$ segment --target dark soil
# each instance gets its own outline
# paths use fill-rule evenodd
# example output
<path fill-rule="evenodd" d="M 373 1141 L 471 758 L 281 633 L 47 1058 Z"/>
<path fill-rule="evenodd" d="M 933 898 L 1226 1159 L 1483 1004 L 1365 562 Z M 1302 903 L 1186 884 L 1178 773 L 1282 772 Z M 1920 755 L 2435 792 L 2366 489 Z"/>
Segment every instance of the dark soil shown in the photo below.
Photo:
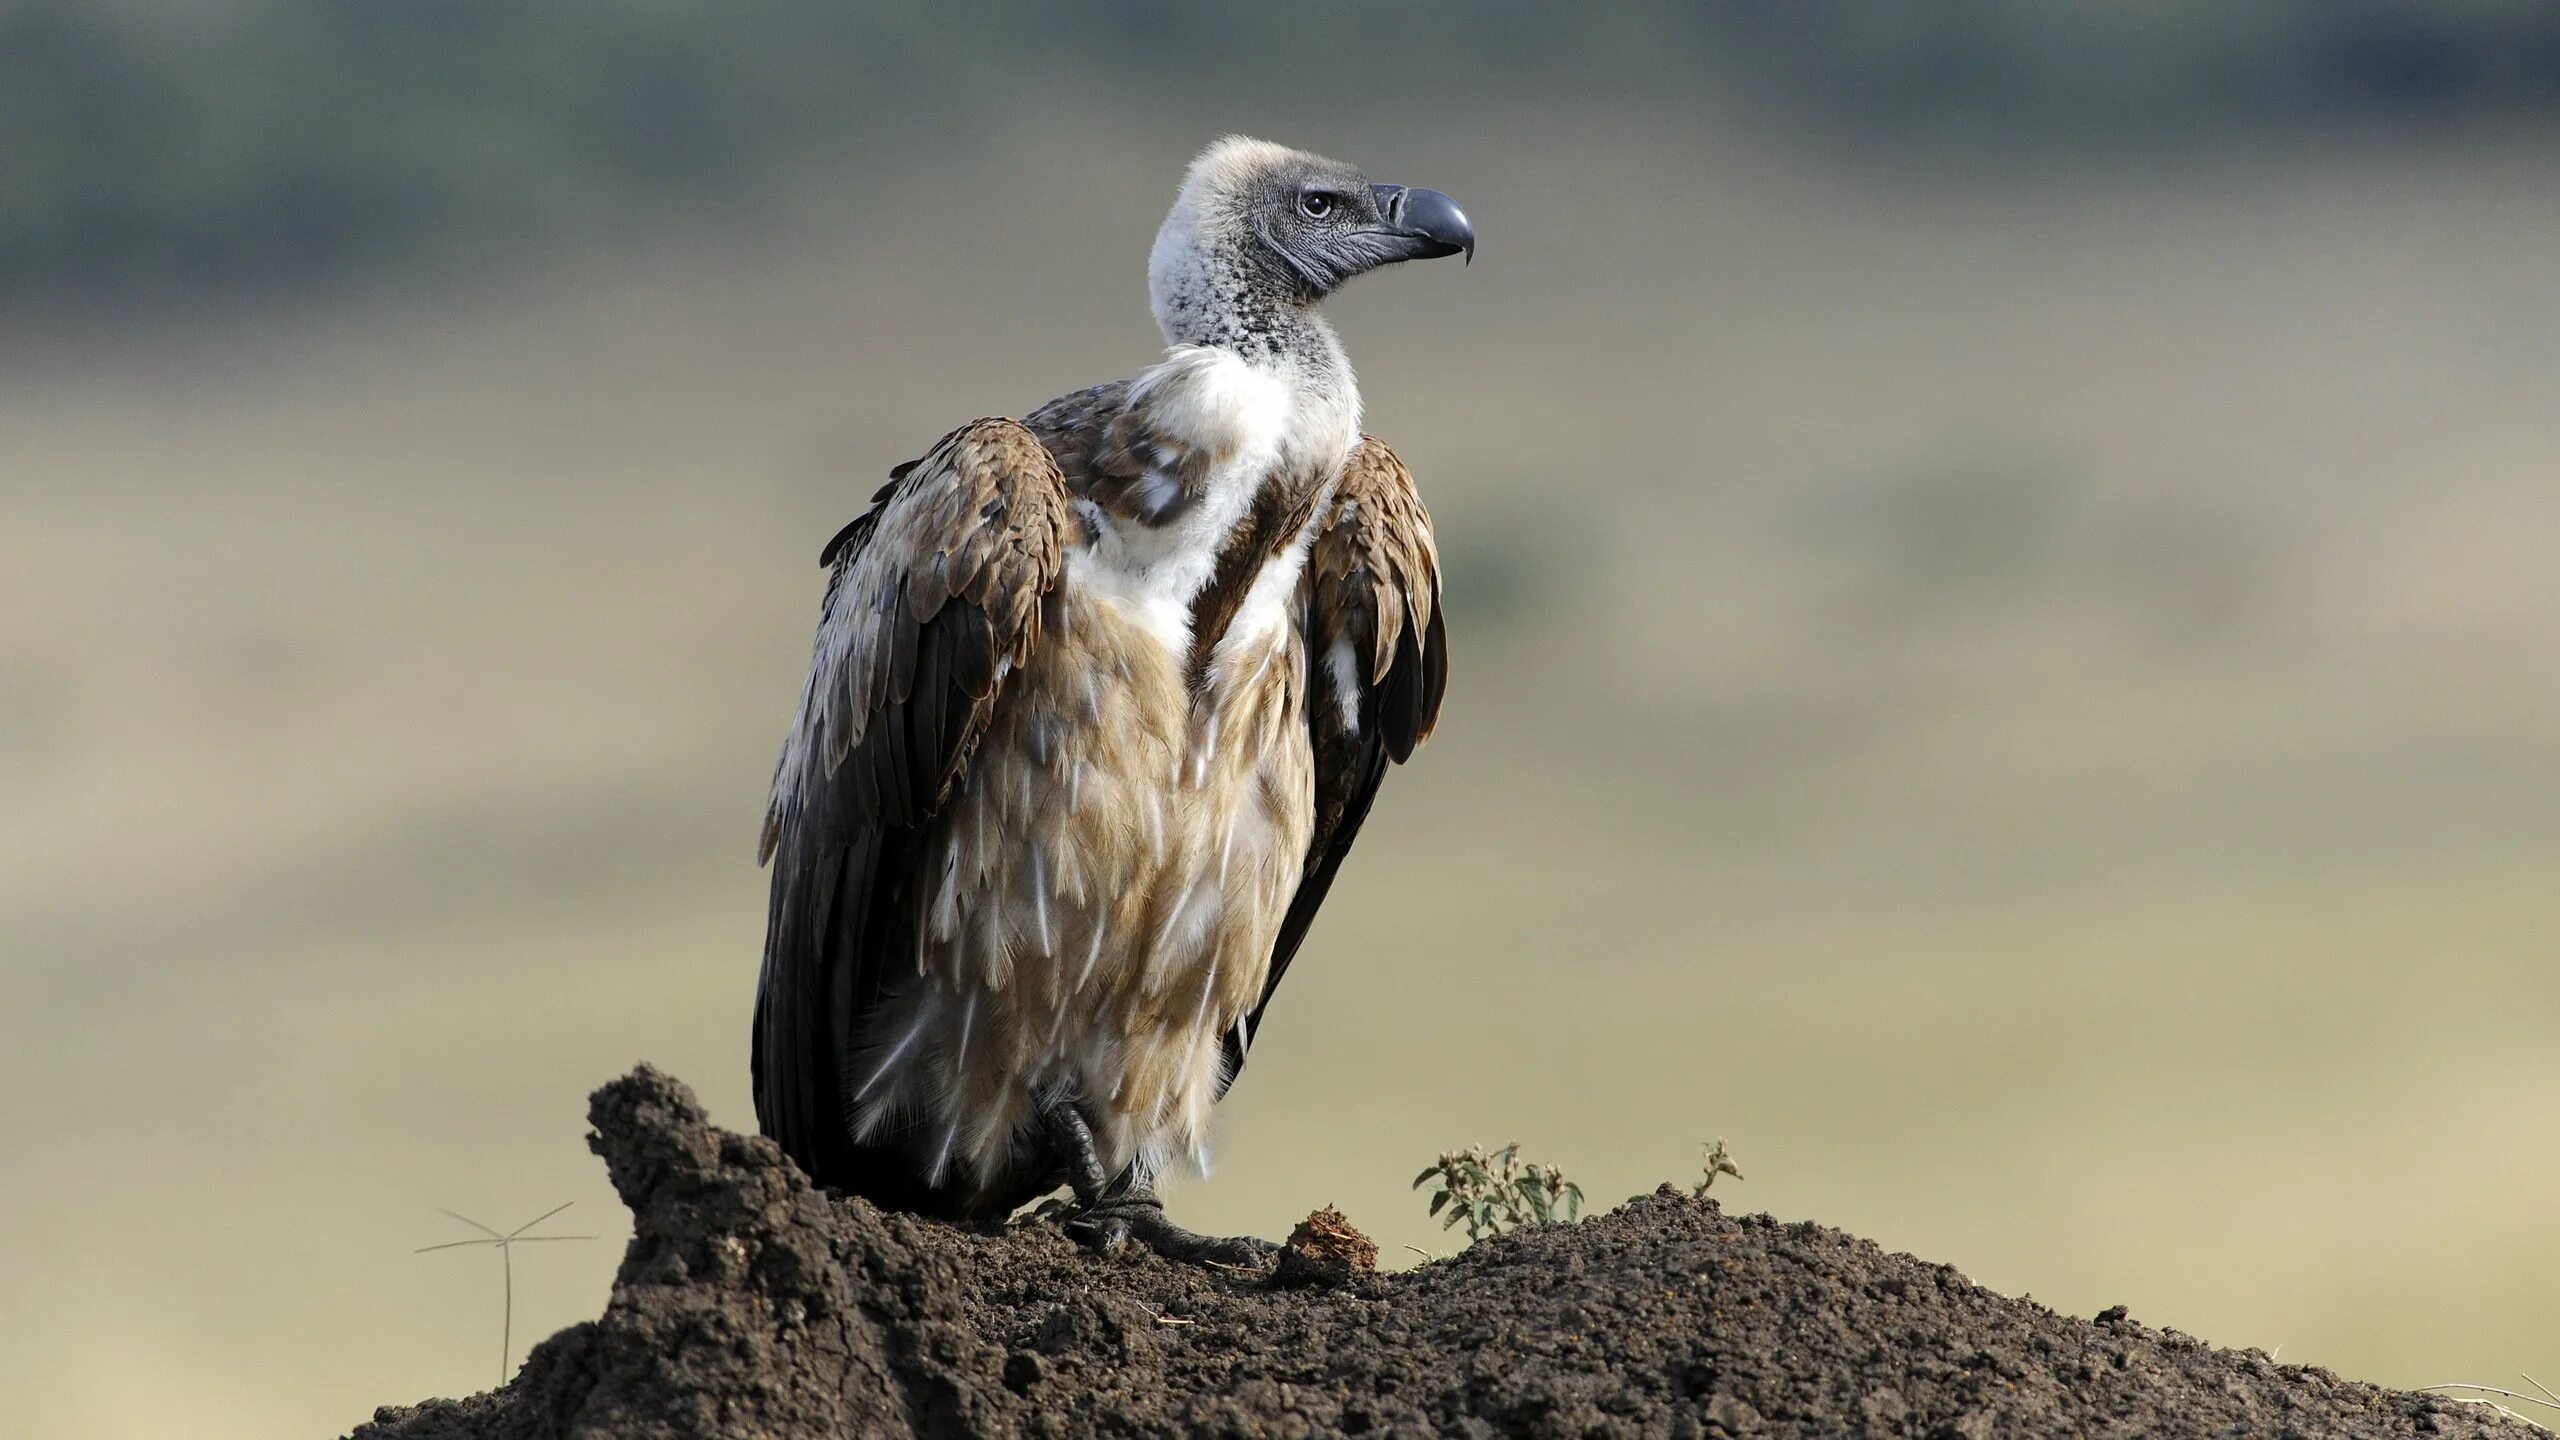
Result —
<path fill-rule="evenodd" d="M 1291 1286 L 1134 1255 L 1092 1257 L 1043 1223 L 981 1235 L 818 1193 L 767 1141 L 713 1129 L 683 1085 L 645 1066 L 594 1095 L 591 1142 L 635 1217 L 636 1232 L 603 1317 L 550 1337 L 501 1392 L 382 1411 L 356 1434 L 374 1440 L 573 1436 L 1902 1436 L 1923 1437 L 2166 1436 L 2531 1436 L 2471 1406 L 2373 1387 L 2143 1326 L 2114 1311 L 2087 1322 L 1974 1287 L 1959 1274 L 1820 1227 L 1738 1217 L 1669 1189 L 1582 1223 L 1485 1240 L 1455 1258 L 1395 1276 L 1364 1268 L 1375 1252 L 1338 1217 L 1311 1217 Z"/>

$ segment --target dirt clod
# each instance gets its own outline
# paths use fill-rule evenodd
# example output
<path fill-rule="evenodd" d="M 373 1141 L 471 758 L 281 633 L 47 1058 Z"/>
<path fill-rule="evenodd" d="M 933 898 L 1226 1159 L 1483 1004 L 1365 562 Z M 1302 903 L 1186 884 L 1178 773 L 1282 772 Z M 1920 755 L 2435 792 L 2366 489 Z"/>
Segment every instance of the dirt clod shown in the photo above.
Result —
<path fill-rule="evenodd" d="M 1296 1227 L 1281 1250 L 1270 1283 L 1281 1288 L 1337 1288 L 1376 1271 L 1378 1251 L 1374 1242 L 1353 1226 L 1339 1209 L 1328 1205 L 1312 1213 Z"/>
<path fill-rule="evenodd" d="M 1099 1437 L 1317 1435 L 1898 1437 L 2223 1436 L 2531 1436 L 2482 1411 L 2215 1349 L 2117 1315 L 2101 1326 L 1975 1288 L 1954 1273 L 1817 1226 L 1736 1217 L 1670 1186 L 1593 1220 L 1502 1235 L 1404 1275 L 1374 1274 L 1374 1248 L 1329 1210 L 1299 1228 L 1312 1264 L 1346 1263 L 1352 1272 L 1330 1288 L 1272 1289 L 1258 1277 L 1176 1265 L 1149 1256 L 1093 1257 L 1042 1223 L 981 1235 L 818 1193 L 767 1141 L 714 1130 L 684 1086 L 646 1066 L 596 1092 L 590 1138 L 635 1219 L 635 1234 L 602 1317 L 546 1339 L 503 1391 L 377 1412 L 364 1440 L 631 1436 Z"/>

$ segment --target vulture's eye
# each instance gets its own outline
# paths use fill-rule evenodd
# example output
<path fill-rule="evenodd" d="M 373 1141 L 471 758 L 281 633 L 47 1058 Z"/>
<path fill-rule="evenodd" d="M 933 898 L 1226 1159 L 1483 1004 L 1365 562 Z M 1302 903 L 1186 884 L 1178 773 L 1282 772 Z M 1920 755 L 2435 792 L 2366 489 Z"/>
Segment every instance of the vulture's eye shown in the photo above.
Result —
<path fill-rule="evenodd" d="M 1298 203 L 1302 214 L 1311 219 L 1321 220 L 1329 217 L 1336 209 L 1337 197 L 1327 192 L 1311 191 L 1301 195 Z"/>

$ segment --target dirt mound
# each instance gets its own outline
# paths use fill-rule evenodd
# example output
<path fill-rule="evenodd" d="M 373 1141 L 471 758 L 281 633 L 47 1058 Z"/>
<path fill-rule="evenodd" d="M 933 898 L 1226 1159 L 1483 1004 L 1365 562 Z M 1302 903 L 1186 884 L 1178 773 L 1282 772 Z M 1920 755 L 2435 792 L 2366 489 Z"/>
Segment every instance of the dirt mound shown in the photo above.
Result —
<path fill-rule="evenodd" d="M 1044 1224 L 979 1235 L 817 1193 L 766 1141 L 715 1130 L 682 1084 L 645 1066 L 594 1095 L 591 1140 L 635 1218 L 636 1232 L 603 1317 L 547 1339 L 501 1392 L 377 1412 L 365 1440 L 562 1436 L 1249 1436 L 1356 1435 L 2029 1437 L 2530 1435 L 2452 1401 L 2379 1389 L 2139 1325 L 2115 1311 L 2087 1323 L 1976 1288 L 1958 1274 L 1816 1226 L 1734 1217 L 1666 1188 L 1596 1220 L 1494 1239 L 1407 1274 L 1383 1276 L 1346 1262 L 1334 1286 L 1275 1288 L 1258 1276 L 1186 1269 L 1147 1256 L 1091 1257 Z M 1314 1228 L 1329 1255 L 1364 1243 L 1335 1216 Z"/>

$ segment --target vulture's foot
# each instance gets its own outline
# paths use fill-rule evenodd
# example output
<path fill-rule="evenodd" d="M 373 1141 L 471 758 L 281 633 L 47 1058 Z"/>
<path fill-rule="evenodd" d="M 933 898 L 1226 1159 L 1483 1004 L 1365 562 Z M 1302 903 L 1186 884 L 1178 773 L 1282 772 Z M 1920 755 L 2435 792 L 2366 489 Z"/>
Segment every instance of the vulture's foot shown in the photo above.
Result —
<path fill-rule="evenodd" d="M 1260 1268 L 1281 1248 L 1256 1236 L 1216 1237 L 1199 1234 L 1174 1224 L 1166 1216 L 1161 1202 L 1150 1190 L 1135 1188 L 1096 1204 L 1084 1206 L 1064 1221 L 1066 1231 L 1081 1242 L 1107 1254 L 1133 1242 L 1169 1259 L 1184 1263 L 1242 1268 Z"/>
<path fill-rule="evenodd" d="M 1171 1223 L 1153 1189 L 1132 1174 L 1110 1177 L 1098 1156 L 1090 1125 L 1072 1103 L 1061 1102 L 1049 1108 L 1047 1120 L 1078 1204 L 1063 1220 L 1064 1231 L 1080 1242 L 1107 1254 L 1133 1242 L 1169 1259 L 1192 1264 L 1258 1268 L 1279 1250 L 1279 1245 L 1254 1237 L 1214 1237 L 1201 1235 Z"/>

